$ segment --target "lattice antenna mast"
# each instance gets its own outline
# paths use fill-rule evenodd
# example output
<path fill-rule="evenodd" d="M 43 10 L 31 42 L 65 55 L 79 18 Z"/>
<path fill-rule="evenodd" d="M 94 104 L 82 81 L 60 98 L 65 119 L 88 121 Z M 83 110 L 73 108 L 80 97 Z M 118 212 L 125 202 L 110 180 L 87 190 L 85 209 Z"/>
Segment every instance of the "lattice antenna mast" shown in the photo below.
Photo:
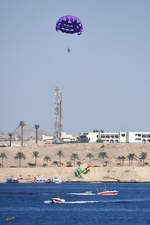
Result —
<path fill-rule="evenodd" d="M 62 124 L 62 94 L 59 90 L 59 88 L 56 88 L 55 91 L 55 96 L 56 94 L 55 101 L 55 117 L 54 132 L 54 143 L 60 143 L 62 142 L 61 138 Z"/>

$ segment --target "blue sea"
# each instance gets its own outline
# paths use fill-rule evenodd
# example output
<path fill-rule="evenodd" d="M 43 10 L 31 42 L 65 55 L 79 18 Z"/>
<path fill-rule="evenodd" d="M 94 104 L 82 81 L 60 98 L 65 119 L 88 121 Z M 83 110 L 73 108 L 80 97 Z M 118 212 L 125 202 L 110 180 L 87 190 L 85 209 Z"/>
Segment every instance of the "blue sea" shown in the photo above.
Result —
<path fill-rule="evenodd" d="M 53 184 L 39 184 L 25 183 L 27 184 L 20 183 L 16 184 L 6 183 L 0 183 L 0 225 L 12 224 L 13 225 L 86 225 L 150 225 L 150 183 L 107 183 L 106 186 L 108 190 L 118 190 L 119 194 L 115 196 L 101 196 L 95 195 L 97 188 L 101 192 L 104 187 L 104 183 L 80 183 L 78 182 L 74 183 Z M 43 202 L 49 200 L 53 197 L 59 197 L 65 199 L 67 203 L 57 204 L 47 204 Z M 88 191 L 92 191 L 93 194 L 83 194 Z"/>

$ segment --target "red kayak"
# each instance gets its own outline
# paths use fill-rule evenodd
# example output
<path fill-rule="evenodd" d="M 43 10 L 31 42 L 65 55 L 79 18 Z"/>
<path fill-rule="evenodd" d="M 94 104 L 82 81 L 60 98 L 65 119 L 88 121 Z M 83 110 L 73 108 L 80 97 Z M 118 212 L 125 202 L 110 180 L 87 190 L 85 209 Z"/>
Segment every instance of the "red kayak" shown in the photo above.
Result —
<path fill-rule="evenodd" d="M 118 193 L 118 191 L 114 190 L 110 191 L 106 190 L 108 191 L 98 192 L 97 195 L 117 195 Z"/>

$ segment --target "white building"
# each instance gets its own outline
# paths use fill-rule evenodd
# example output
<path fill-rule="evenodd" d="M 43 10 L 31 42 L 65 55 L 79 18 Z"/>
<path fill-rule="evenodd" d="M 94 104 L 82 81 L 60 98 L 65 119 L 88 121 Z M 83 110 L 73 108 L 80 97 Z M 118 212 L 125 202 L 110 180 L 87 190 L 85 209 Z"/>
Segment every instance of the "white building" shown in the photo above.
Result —
<path fill-rule="evenodd" d="M 68 143 L 75 142 L 77 139 L 77 137 L 72 135 L 73 134 L 68 134 L 64 132 L 61 132 L 61 138 L 64 143 Z M 43 135 L 42 138 L 43 142 L 48 143 L 53 143 L 53 136 L 49 136 Z"/>
<path fill-rule="evenodd" d="M 65 132 L 61 132 L 61 139 L 64 140 L 62 141 L 66 143 L 69 142 L 67 143 L 74 142 L 77 140 L 77 137 L 72 135 L 73 134 L 68 134 Z"/>
<path fill-rule="evenodd" d="M 44 143 L 52 143 L 53 141 L 53 136 L 50 136 L 42 135 L 42 139 Z"/>
<path fill-rule="evenodd" d="M 90 143 L 96 143 L 98 139 L 102 140 L 105 143 L 150 143 L 150 132 L 132 132 L 128 131 L 130 132 L 89 132 L 83 133 L 82 131 L 81 135 L 86 135 L 88 138 Z"/>
<path fill-rule="evenodd" d="M 89 142 L 95 142 L 99 139 L 106 143 L 119 143 L 119 133 L 115 132 L 102 132 L 104 133 L 98 132 L 90 132 L 86 134 L 87 138 L 88 136 Z"/>
<path fill-rule="evenodd" d="M 150 143 L 150 132 L 127 132 L 127 142 L 130 143 Z"/>

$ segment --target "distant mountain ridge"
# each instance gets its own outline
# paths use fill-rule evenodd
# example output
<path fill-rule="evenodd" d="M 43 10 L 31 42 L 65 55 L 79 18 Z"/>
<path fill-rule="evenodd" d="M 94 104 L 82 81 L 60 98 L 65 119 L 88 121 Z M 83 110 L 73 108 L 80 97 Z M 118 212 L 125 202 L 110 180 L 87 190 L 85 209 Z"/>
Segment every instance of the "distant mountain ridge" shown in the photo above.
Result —
<path fill-rule="evenodd" d="M 6 134 L 2 131 L 0 129 L 0 136 L 6 136 Z"/>

